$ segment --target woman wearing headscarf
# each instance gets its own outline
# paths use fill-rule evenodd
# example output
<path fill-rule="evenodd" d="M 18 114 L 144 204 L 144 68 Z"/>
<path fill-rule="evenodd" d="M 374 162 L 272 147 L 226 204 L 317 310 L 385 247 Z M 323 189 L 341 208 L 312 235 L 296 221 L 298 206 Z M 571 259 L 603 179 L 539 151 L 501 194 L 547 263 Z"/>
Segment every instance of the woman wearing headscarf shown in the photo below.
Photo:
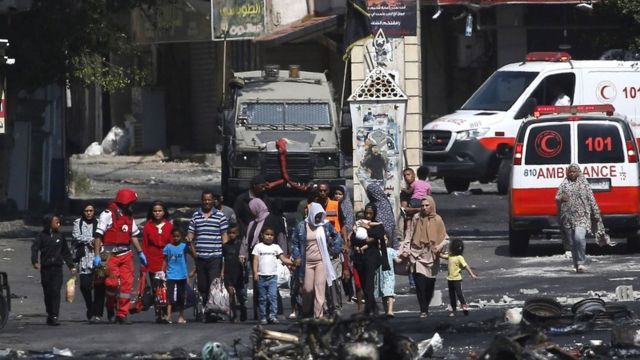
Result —
<path fill-rule="evenodd" d="M 405 239 L 401 246 L 399 251 L 400 257 L 408 257 L 411 265 L 411 269 L 416 283 L 416 292 L 420 308 L 420 318 L 427 318 L 428 314 L 428 308 L 434 293 L 436 277 L 439 267 L 439 255 L 448 243 L 448 237 L 445 225 L 441 217 L 437 214 L 435 201 L 432 196 L 427 196 L 422 200 L 420 212 L 414 215 L 407 225 L 407 230 L 405 234 Z"/>
<path fill-rule="evenodd" d="M 80 290 L 85 302 L 87 320 L 91 323 L 98 322 L 103 315 L 104 304 L 105 300 L 105 288 L 103 283 L 95 283 L 93 261 L 94 255 L 93 242 L 95 230 L 97 229 L 97 219 L 95 215 L 95 207 L 89 203 L 83 207 L 83 212 L 81 217 L 75 220 L 73 224 L 72 235 L 75 253 L 74 259 L 79 275 Z"/>
<path fill-rule="evenodd" d="M 387 195 L 380 186 L 374 183 L 369 183 L 366 188 L 366 194 L 370 201 L 370 203 L 374 205 L 376 209 L 376 214 L 375 221 L 382 223 L 388 239 L 394 244 L 393 248 L 397 248 L 397 241 L 395 235 L 395 226 L 396 220 L 394 215 L 392 206 Z"/>
<path fill-rule="evenodd" d="M 381 265 L 384 270 L 391 270 L 387 260 L 386 242 L 387 236 L 383 225 L 376 222 L 376 225 L 369 225 L 366 238 L 362 240 L 357 240 L 355 236 L 351 239 L 354 252 L 353 259 L 354 266 L 358 273 L 361 284 L 365 302 L 365 306 L 364 313 L 368 315 L 377 315 L 378 309 L 375 297 L 375 280 L 376 272 Z M 377 214 L 377 209 L 374 204 L 370 203 L 365 206 L 364 215 L 366 220 L 373 222 Z"/>
<path fill-rule="evenodd" d="M 297 224 L 292 235 L 292 259 L 299 268 L 299 277 L 303 279 L 302 294 L 302 315 L 308 317 L 312 315 L 316 318 L 322 317 L 325 298 L 325 289 L 337 278 L 331 262 L 329 252 L 337 253 L 341 251 L 343 242 L 341 236 L 326 218 L 326 213 L 320 204 L 313 202 L 309 205 L 307 218 Z"/>
<path fill-rule="evenodd" d="M 341 227 L 341 235 L 344 240 L 344 243 L 342 253 L 342 285 L 345 297 L 349 303 L 355 294 L 352 278 L 352 268 L 350 258 L 351 245 L 349 239 L 354 226 L 355 220 L 354 210 L 347 187 L 343 185 L 340 185 L 334 190 L 333 199 L 339 202 L 339 220 Z"/>
<path fill-rule="evenodd" d="M 164 203 L 160 201 L 154 201 L 148 210 L 147 219 L 143 228 L 142 245 L 142 250 L 147 260 L 147 265 L 141 271 L 141 275 L 149 277 L 154 295 L 157 289 L 165 279 L 165 275 L 162 271 L 165 256 L 163 251 L 165 246 L 172 243 L 172 235 L 173 225 L 169 218 L 168 209 Z M 154 306 L 157 323 L 164 323 L 166 316 L 165 311 L 159 306 Z"/>
<path fill-rule="evenodd" d="M 264 226 L 269 226 L 273 228 L 276 236 L 274 243 L 278 244 L 286 255 L 288 254 L 286 230 L 282 217 L 272 214 L 263 200 L 259 198 L 253 198 L 248 205 L 251 213 L 254 218 L 247 226 L 247 232 L 243 238 L 240 250 L 240 259 L 242 263 L 246 263 L 247 258 L 250 265 L 254 260 L 248 255 L 252 253 L 254 246 L 260 242 L 260 234 Z M 257 311 L 258 307 L 258 283 L 254 280 L 253 287 L 253 300 L 254 318 L 258 320 L 258 315 Z M 281 314 L 282 308 L 282 299 L 278 290 L 278 314 Z"/>
<path fill-rule="evenodd" d="M 581 273 L 586 270 L 584 263 L 586 259 L 586 242 L 585 237 L 588 232 L 593 232 L 599 244 L 604 243 L 608 243 L 608 237 L 604 231 L 604 227 L 601 219 L 600 210 L 595 199 L 590 185 L 583 175 L 577 164 L 571 164 L 567 169 L 567 176 L 560 185 L 556 195 L 556 199 L 559 209 L 560 221 L 565 235 L 571 247 L 571 251 L 574 267 L 577 272 Z"/>

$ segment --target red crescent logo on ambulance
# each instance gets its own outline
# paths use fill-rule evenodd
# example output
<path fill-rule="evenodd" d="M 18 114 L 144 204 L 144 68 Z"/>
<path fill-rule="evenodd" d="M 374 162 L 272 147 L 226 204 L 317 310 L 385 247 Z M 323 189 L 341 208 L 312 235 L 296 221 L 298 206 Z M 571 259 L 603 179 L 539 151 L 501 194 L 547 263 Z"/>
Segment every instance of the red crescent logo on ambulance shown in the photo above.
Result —
<path fill-rule="evenodd" d="M 128 225 L 124 224 L 121 229 L 122 229 L 122 232 L 126 232 L 124 233 L 128 232 L 129 228 Z"/>
<path fill-rule="evenodd" d="M 615 100 L 617 93 L 616 87 L 612 82 L 608 81 L 602 81 L 597 85 L 596 92 L 596 96 L 601 103 L 611 103 Z"/>
<path fill-rule="evenodd" d="M 550 130 L 546 130 L 537 135 L 535 141 L 535 149 L 538 154 L 543 157 L 548 158 L 552 157 L 558 154 L 562 149 L 563 143 L 562 138 L 558 132 Z"/>

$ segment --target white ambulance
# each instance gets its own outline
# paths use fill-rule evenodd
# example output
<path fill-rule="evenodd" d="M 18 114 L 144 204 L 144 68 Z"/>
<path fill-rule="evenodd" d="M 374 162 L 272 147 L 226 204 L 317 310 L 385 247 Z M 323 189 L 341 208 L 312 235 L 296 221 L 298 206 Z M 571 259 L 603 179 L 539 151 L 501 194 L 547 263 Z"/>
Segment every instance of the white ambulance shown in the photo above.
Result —
<path fill-rule="evenodd" d="M 607 104 L 612 104 L 618 113 L 626 115 L 636 136 L 640 137 L 640 64 L 636 61 L 601 60 L 573 61 L 568 53 L 559 52 L 528 53 L 525 61 L 504 66 L 494 73 L 465 103 L 460 110 L 432 121 L 423 128 L 423 165 L 428 167 L 433 175 L 444 177 L 445 186 L 449 192 L 467 190 L 471 181 L 491 182 L 497 177 L 498 191 L 503 194 L 507 192 L 514 140 L 519 127 L 536 105 Z"/>
<path fill-rule="evenodd" d="M 638 154 L 637 145 L 628 122 L 622 117 L 613 115 L 615 108 L 611 105 L 579 105 L 575 106 L 545 106 L 536 108 L 536 118 L 526 120 L 517 133 L 514 153 L 509 196 L 509 248 L 512 255 L 525 255 L 529 244 L 530 236 L 561 227 L 557 216 L 558 212 L 555 196 L 559 186 L 566 176 L 566 168 L 573 163 L 578 163 L 584 176 L 590 183 L 601 212 L 604 224 L 611 236 L 626 237 L 630 250 L 636 250 L 639 244 L 637 232 L 640 227 L 640 192 Z"/>

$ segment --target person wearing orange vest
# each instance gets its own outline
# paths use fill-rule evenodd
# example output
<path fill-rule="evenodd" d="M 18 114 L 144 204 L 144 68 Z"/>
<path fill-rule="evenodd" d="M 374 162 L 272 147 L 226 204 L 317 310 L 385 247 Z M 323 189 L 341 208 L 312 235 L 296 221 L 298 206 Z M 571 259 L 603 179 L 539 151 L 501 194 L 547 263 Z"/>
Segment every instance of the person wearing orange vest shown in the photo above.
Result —
<path fill-rule="evenodd" d="M 332 253 L 330 250 L 329 254 L 331 258 L 332 265 L 336 274 L 336 278 L 326 291 L 326 301 L 329 312 L 333 314 L 340 311 L 342 306 L 342 299 L 341 282 L 343 270 L 343 262 L 341 253 Z M 326 213 L 326 221 L 330 222 L 338 233 L 341 233 L 341 226 L 339 208 L 339 202 L 330 198 L 330 184 L 326 181 L 320 181 L 317 186 L 316 201 L 318 203 L 322 206 Z"/>
<path fill-rule="evenodd" d="M 317 193 L 317 197 L 316 201 L 323 207 L 326 213 L 326 220 L 330 222 L 334 227 L 336 231 L 341 232 L 341 225 L 339 219 L 339 201 L 333 200 L 329 197 L 330 191 L 330 185 L 327 181 L 322 181 L 318 183 Z"/>
<path fill-rule="evenodd" d="M 119 190 L 114 201 L 109 203 L 106 210 L 101 213 L 98 222 L 95 240 L 96 255 L 94 259 L 94 267 L 99 266 L 102 262 L 99 251 L 103 246 L 105 252 L 110 254 L 106 265 L 109 274 L 105 280 L 106 292 L 106 303 L 109 321 L 114 321 L 119 324 L 131 325 L 131 321 L 127 318 L 129 311 L 134 280 L 134 271 L 133 254 L 129 245 L 133 244 L 137 252 L 142 265 L 148 265 L 138 239 L 140 232 L 132 217 L 132 205 L 138 200 L 135 190 L 124 188 Z"/>

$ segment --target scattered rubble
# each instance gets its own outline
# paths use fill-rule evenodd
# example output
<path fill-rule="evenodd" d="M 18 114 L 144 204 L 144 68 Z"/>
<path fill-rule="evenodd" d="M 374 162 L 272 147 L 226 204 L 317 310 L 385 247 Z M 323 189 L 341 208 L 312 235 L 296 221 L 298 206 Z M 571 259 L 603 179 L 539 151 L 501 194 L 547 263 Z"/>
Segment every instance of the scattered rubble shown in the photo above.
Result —
<path fill-rule="evenodd" d="M 335 317 L 330 319 L 302 319 L 296 324 L 299 328 L 297 335 L 267 330 L 259 326 L 255 326 L 252 338 L 253 344 L 252 358 L 265 360 L 278 359 L 376 359 L 412 360 L 420 358 L 423 354 L 418 352 L 419 348 L 413 340 L 398 334 L 385 322 L 376 318 L 356 315 L 348 319 L 343 319 Z M 435 336 L 427 343 L 423 343 L 423 349 L 427 355 L 441 348 L 441 337 Z"/>

